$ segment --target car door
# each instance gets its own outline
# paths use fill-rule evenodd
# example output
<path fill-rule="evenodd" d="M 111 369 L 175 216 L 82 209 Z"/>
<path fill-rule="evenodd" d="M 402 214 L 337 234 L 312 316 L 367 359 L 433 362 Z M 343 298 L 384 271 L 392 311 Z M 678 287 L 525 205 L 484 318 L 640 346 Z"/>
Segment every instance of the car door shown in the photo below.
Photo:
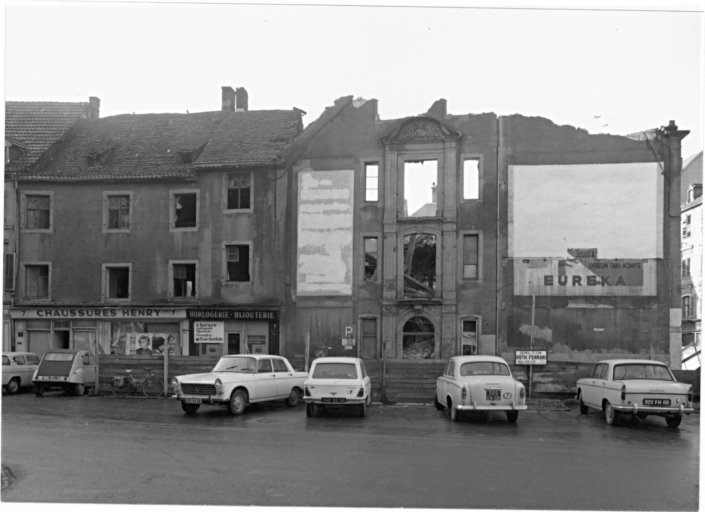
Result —
<path fill-rule="evenodd" d="M 257 372 L 254 378 L 254 398 L 251 390 L 250 395 L 250 401 L 254 401 L 269 400 L 277 397 L 277 392 L 276 375 L 273 370 L 271 360 L 270 358 L 260 358 L 257 362 Z"/>
<path fill-rule="evenodd" d="M 95 382 L 95 373 L 96 369 L 95 360 L 90 352 L 85 352 L 82 357 L 83 363 L 83 371 L 84 379 L 83 383 L 88 385 L 93 386 Z"/>
<path fill-rule="evenodd" d="M 596 406 L 596 389 L 598 378 L 605 363 L 597 363 L 588 378 L 586 378 L 586 385 L 581 388 L 581 393 L 584 403 L 589 405 Z"/>
<path fill-rule="evenodd" d="M 271 361 L 273 368 L 274 376 L 275 374 L 276 395 L 281 398 L 286 398 L 290 393 L 294 383 L 293 370 L 290 370 L 282 359 L 276 358 L 272 358 Z"/>
<path fill-rule="evenodd" d="M 595 407 L 601 407 L 602 401 L 606 397 L 607 391 L 607 385 L 609 368 L 609 364 L 603 363 L 600 369 L 599 376 L 597 376 L 595 380 L 593 402 L 592 402 Z"/>
<path fill-rule="evenodd" d="M 13 367 L 13 372 L 20 377 L 21 386 L 29 386 L 31 383 L 31 379 L 33 371 L 30 370 L 26 362 L 25 355 L 12 355 Z"/>

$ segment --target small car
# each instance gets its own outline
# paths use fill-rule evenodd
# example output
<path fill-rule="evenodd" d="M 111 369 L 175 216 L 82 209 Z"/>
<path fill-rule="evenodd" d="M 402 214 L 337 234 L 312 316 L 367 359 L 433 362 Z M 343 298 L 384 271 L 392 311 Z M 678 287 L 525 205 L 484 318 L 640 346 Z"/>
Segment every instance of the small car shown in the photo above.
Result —
<path fill-rule="evenodd" d="M 367 406 L 372 403 L 372 397 L 371 380 L 361 359 L 352 357 L 321 357 L 314 360 L 304 385 L 304 400 L 306 404 L 306 414 L 308 418 L 316 415 L 318 408 L 356 408 L 359 416 L 365 417 Z"/>
<path fill-rule="evenodd" d="M 600 361 L 596 364 L 590 376 L 577 380 L 577 397 L 581 414 L 588 414 L 588 409 L 592 408 L 604 413 L 606 424 L 615 425 L 622 414 L 643 419 L 649 415 L 657 415 L 665 418 L 667 425 L 674 428 L 680 425 L 683 415 L 697 412 L 693 407 L 693 389 L 691 385 L 677 382 L 667 365 L 659 361 L 634 359 L 616 359 Z"/>
<path fill-rule="evenodd" d="M 185 413 L 194 415 L 201 405 L 214 405 L 228 408 L 233 416 L 241 415 L 249 404 L 283 399 L 288 407 L 295 407 L 300 399 L 307 373 L 295 371 L 287 359 L 279 356 L 262 354 L 228 355 L 222 356 L 211 372 L 179 376 L 172 378 L 171 383 Z"/>
<path fill-rule="evenodd" d="M 79 396 L 85 394 L 88 389 L 95 387 L 96 363 L 94 358 L 90 351 L 81 349 L 50 349 L 44 354 L 38 367 L 35 371 L 32 379 L 34 394 L 41 397 L 47 389 L 62 389 L 66 391 L 70 391 Z"/>
<path fill-rule="evenodd" d="M 32 387 L 32 377 L 40 362 L 39 358 L 36 354 L 29 352 L 6 352 L 2 354 L 2 386 L 8 394 L 15 394 L 23 387 Z"/>
<path fill-rule="evenodd" d="M 479 412 L 486 421 L 490 411 L 505 411 L 507 420 L 513 424 L 517 421 L 519 411 L 527 409 L 524 385 L 513 378 L 508 363 L 502 357 L 478 355 L 480 356 L 458 356 L 451 358 L 445 368 L 443 375 L 437 378 L 434 403 L 437 410 L 449 409 L 451 420 L 459 422 L 461 413 L 465 411 Z"/>

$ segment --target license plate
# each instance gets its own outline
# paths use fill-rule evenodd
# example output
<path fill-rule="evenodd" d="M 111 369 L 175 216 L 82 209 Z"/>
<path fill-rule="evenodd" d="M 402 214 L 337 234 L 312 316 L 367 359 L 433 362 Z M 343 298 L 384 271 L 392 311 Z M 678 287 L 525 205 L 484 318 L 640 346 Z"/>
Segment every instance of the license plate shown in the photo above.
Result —
<path fill-rule="evenodd" d="M 321 399 L 324 402 L 330 402 L 341 403 L 346 402 L 346 398 L 335 398 L 325 397 Z"/>
<path fill-rule="evenodd" d="M 497 389 L 486 389 L 486 400 L 489 401 L 496 401 L 500 400 L 500 398 L 501 390 Z"/>
<path fill-rule="evenodd" d="M 184 403 L 191 404 L 201 404 L 202 402 L 203 401 L 199 398 L 185 398 L 184 401 Z"/>
<path fill-rule="evenodd" d="M 646 406 L 670 406 L 672 400 L 668 399 L 643 399 L 643 405 Z"/>

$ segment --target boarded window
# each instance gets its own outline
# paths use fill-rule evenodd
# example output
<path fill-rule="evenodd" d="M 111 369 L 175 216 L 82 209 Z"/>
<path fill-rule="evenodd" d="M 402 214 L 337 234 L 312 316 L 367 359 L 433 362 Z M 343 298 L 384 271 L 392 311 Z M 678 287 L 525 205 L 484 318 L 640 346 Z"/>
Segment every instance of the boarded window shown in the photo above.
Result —
<path fill-rule="evenodd" d="M 479 199 L 479 160 L 475 159 L 469 159 L 463 161 L 463 199 Z"/>
<path fill-rule="evenodd" d="M 227 281 L 234 282 L 250 282 L 249 259 L 249 246 L 244 244 L 242 245 L 229 245 L 226 247 L 227 267 Z"/>
<path fill-rule="evenodd" d="M 192 297 L 196 296 L 196 264 L 173 264 L 173 275 L 174 297 Z"/>
<path fill-rule="evenodd" d="M 112 299 L 130 299 L 130 294 L 129 286 L 130 280 L 130 271 L 129 267 L 109 267 L 107 270 L 107 298 Z"/>
<path fill-rule="evenodd" d="M 378 241 L 377 237 L 364 237 L 364 280 L 369 281 L 373 281 L 376 279 L 378 264 Z"/>
<path fill-rule="evenodd" d="M 49 298 L 49 265 L 27 265 L 25 268 L 25 297 L 31 299 L 40 299 Z"/>
<path fill-rule="evenodd" d="M 251 209 L 251 180 L 250 173 L 237 173 L 228 175 L 228 200 L 227 209 Z"/>
<path fill-rule="evenodd" d="M 433 297 L 436 280 L 436 235 L 424 233 L 414 234 L 404 236 L 404 296 L 408 298 L 423 297 Z"/>
<path fill-rule="evenodd" d="M 383 354 L 376 354 L 377 348 L 377 319 L 373 317 L 365 317 L 361 319 L 362 339 L 361 341 L 362 357 L 366 358 L 383 357 Z"/>
<path fill-rule="evenodd" d="M 365 183 L 366 191 L 365 200 L 371 202 L 378 201 L 379 197 L 379 165 L 375 163 L 376 164 L 365 164 Z"/>
<path fill-rule="evenodd" d="M 478 279 L 479 259 L 479 235 L 465 235 L 463 238 L 463 279 Z"/>
<path fill-rule="evenodd" d="M 130 229 L 130 195 L 108 196 L 108 229 L 113 229 L 117 230 L 126 229 Z"/>
<path fill-rule="evenodd" d="M 51 201 L 49 195 L 26 195 L 26 220 L 28 229 L 50 229 L 50 207 Z"/>
<path fill-rule="evenodd" d="M 187 228 L 196 227 L 197 223 L 197 193 L 185 193 L 183 194 L 174 194 L 175 220 L 175 228 Z"/>

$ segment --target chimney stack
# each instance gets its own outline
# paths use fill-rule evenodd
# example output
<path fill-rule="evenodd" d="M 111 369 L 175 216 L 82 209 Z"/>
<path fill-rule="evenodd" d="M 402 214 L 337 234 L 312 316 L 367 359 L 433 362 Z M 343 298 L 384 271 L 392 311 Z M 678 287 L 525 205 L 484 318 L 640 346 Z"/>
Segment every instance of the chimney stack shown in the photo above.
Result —
<path fill-rule="evenodd" d="M 89 97 L 88 119 L 91 120 L 99 119 L 100 111 L 100 99 L 97 97 Z"/>
<path fill-rule="evenodd" d="M 222 111 L 231 111 L 231 112 L 235 110 L 235 100 L 236 94 L 232 87 L 228 86 L 222 86 Z"/>
<path fill-rule="evenodd" d="M 235 90 L 236 104 L 236 110 L 248 111 L 248 94 L 244 87 L 240 87 Z"/>

